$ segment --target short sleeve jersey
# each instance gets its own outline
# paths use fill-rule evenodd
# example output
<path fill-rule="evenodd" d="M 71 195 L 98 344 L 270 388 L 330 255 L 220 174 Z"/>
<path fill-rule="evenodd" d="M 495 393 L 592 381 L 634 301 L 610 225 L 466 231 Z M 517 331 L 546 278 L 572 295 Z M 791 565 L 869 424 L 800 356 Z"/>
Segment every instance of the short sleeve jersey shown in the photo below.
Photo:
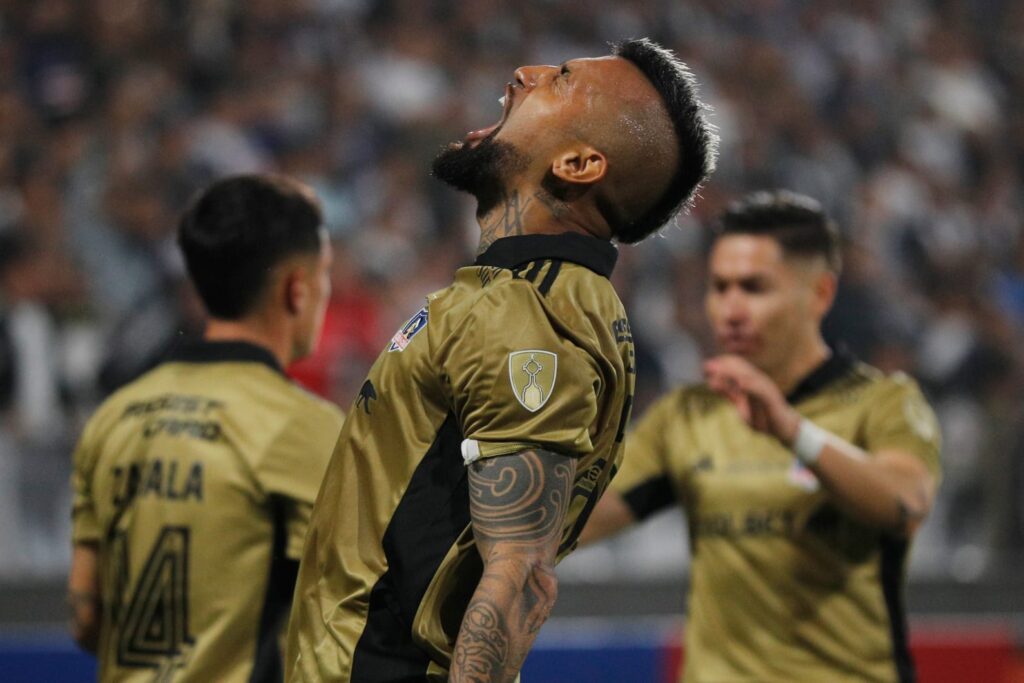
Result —
<path fill-rule="evenodd" d="M 651 407 L 628 437 L 623 467 L 612 485 L 640 519 L 678 500 L 686 512 L 692 552 L 685 680 L 689 683 L 728 681 L 906 681 L 913 676 L 908 652 L 902 590 L 907 543 L 856 522 L 833 504 L 813 474 L 774 439 L 747 428 L 730 402 L 701 385 L 673 391 Z M 913 380 L 902 374 L 888 376 L 839 352 L 808 377 L 789 398 L 804 417 L 870 453 L 896 448 L 918 457 L 935 476 L 939 476 L 939 432 L 935 417 Z"/>
<path fill-rule="evenodd" d="M 610 243 L 578 234 L 517 236 L 498 240 L 470 267 L 458 269 L 453 285 L 428 297 L 427 302 L 393 337 L 370 371 L 345 424 L 314 510 L 300 572 L 288 638 L 289 681 L 346 681 L 445 680 L 465 608 L 481 577 L 482 563 L 471 531 L 466 463 L 537 448 L 577 458 L 577 473 L 558 558 L 571 551 L 584 522 L 619 462 L 633 388 L 632 342 L 623 308 L 608 280 L 617 252 Z"/>
<path fill-rule="evenodd" d="M 98 655 L 101 681 L 278 681 L 282 679 L 281 638 L 311 508 L 343 420 L 340 410 L 288 381 L 268 350 L 240 342 L 208 342 L 183 349 L 171 359 L 111 396 L 88 422 L 73 458 L 73 541 L 98 544 L 104 609 Z"/>

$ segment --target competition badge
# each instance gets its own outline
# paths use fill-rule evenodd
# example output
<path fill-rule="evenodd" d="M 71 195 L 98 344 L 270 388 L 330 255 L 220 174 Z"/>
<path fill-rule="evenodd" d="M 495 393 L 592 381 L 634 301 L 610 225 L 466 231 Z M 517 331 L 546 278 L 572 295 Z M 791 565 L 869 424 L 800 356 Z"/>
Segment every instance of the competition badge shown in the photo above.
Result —
<path fill-rule="evenodd" d="M 425 307 L 421 309 L 394 335 L 388 348 L 388 352 L 402 352 L 408 345 L 414 336 L 427 326 L 428 318 L 428 309 Z"/>
<path fill-rule="evenodd" d="M 509 375 L 514 395 L 521 405 L 531 412 L 535 412 L 545 405 L 552 393 L 555 385 L 557 370 L 557 354 L 540 350 L 526 350 L 509 353 Z"/>

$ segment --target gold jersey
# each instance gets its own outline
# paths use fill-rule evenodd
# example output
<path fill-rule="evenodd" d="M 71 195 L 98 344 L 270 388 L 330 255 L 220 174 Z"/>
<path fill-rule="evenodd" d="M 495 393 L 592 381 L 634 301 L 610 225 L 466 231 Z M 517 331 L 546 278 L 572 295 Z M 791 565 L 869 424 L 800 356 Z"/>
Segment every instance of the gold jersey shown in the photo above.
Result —
<path fill-rule="evenodd" d="M 913 667 L 908 651 L 902 592 L 907 542 L 856 522 L 838 508 L 810 471 L 773 438 L 747 428 L 730 402 L 701 385 L 670 392 L 651 408 L 628 437 L 624 464 L 613 485 L 640 519 L 678 500 L 687 515 L 692 557 L 684 682 L 691 683 L 894 681 L 913 681 Z M 933 474 L 939 475 L 939 432 L 935 418 L 913 380 L 902 374 L 887 376 L 838 352 L 808 377 L 789 398 L 804 417 L 870 453 L 897 448 L 919 457 Z"/>
<path fill-rule="evenodd" d="M 471 461 L 537 448 L 578 458 L 577 473 L 558 556 L 566 556 L 619 461 L 634 384 L 632 341 L 623 308 L 608 280 L 617 254 L 612 244 L 579 234 L 515 236 L 498 240 L 469 267 L 458 269 L 453 285 L 427 297 L 426 305 L 398 332 L 373 365 L 344 426 L 315 506 L 298 578 L 288 638 L 289 681 L 378 682 L 446 681 L 451 655 L 468 602 L 483 571 L 471 529 L 466 464 Z"/>
<path fill-rule="evenodd" d="M 87 424 L 74 457 L 73 541 L 98 544 L 101 566 L 103 616 L 98 654 L 100 681 L 282 681 L 281 638 L 310 511 L 343 419 L 340 410 L 288 381 L 269 351 L 241 342 L 205 342 L 186 349 L 107 399 Z"/>

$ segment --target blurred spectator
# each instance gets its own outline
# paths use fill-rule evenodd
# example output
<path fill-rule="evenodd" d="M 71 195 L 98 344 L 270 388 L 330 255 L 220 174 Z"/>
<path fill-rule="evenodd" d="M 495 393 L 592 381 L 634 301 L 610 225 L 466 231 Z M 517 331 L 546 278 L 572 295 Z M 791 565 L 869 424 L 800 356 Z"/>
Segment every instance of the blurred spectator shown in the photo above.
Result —
<path fill-rule="evenodd" d="M 1024 5 L 1009 0 L 857 2 L 596 0 L 581 13 L 578 3 L 429 0 L 97 0 L 0 0 L 0 261 L 2 265 L 0 344 L 0 486 L 17 487 L 6 471 L 44 472 L 34 462 L 66 463 L 66 452 L 47 437 L 76 432 L 78 418 L 96 400 L 145 368 L 169 345 L 201 328 L 173 242 L 175 217 L 191 193 L 214 177 L 239 171 L 276 170 L 297 175 L 318 189 L 336 246 L 335 290 L 320 352 L 293 371 L 309 387 L 347 405 L 378 349 L 422 304 L 419 293 L 444 284 L 450 269 L 471 259 L 476 233 L 470 203 L 428 178 L 429 162 L 441 145 L 499 118 L 501 87 L 518 64 L 559 61 L 577 52 L 604 54 L 607 40 L 647 34 L 675 48 L 696 71 L 723 137 L 720 167 L 691 216 L 663 229 L 663 238 L 622 250 L 615 282 L 632 318 L 641 372 L 637 406 L 674 383 L 695 379 L 709 344 L 702 317 L 701 225 L 728 200 L 749 190 L 781 185 L 816 196 L 838 217 L 847 240 L 846 273 L 827 331 L 873 364 L 918 374 L 943 415 L 948 473 L 936 513 L 919 542 L 915 571 L 977 576 L 1000 570 L 1024 537 L 1024 221 Z M 12 556 L 12 532 L 46 525 L 26 518 L 44 514 L 4 490 L 0 503 L 0 563 Z M 631 552 L 611 559 L 613 572 L 649 567 L 659 541 L 631 540 Z M 61 551 L 34 553 L 35 571 L 60 571 Z M 52 525 L 39 544 L 63 545 Z"/>

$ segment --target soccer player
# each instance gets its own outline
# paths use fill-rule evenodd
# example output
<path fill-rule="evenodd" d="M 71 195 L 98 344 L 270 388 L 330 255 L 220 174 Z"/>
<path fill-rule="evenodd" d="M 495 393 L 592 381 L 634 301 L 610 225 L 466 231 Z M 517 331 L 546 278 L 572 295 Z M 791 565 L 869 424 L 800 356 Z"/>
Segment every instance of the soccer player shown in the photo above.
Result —
<path fill-rule="evenodd" d="M 299 574 L 288 637 L 289 681 L 380 682 L 513 680 L 556 599 L 555 563 L 574 548 L 581 527 L 618 463 L 634 385 L 632 340 L 625 313 L 608 280 L 617 257 L 611 241 L 638 242 L 686 204 L 711 167 L 715 143 L 687 67 L 652 42 L 641 40 L 621 44 L 612 56 L 519 68 L 505 90 L 502 120 L 448 147 L 434 163 L 435 176 L 477 197 L 481 239 L 476 264 L 457 270 L 452 286 L 430 295 L 379 356 L 351 409 L 315 505 Z"/>
<path fill-rule="evenodd" d="M 721 355 L 705 362 L 706 384 L 678 389 L 654 404 L 628 436 L 624 464 L 583 533 L 584 543 L 609 535 L 670 505 L 681 504 L 688 518 L 692 555 L 685 681 L 909 681 L 914 677 L 907 646 L 902 587 L 909 538 L 930 509 L 939 477 L 939 433 L 934 416 L 913 380 L 901 373 L 886 375 L 825 344 L 819 327 L 833 300 L 841 266 L 837 230 L 814 199 L 783 191 L 754 193 L 725 211 L 711 248 L 706 308 Z"/>
<path fill-rule="evenodd" d="M 180 221 L 179 241 L 191 277 L 210 316 L 203 342 L 182 348 L 174 357 L 109 397 L 88 423 L 74 456 L 73 557 L 69 583 L 75 640 L 98 655 L 100 681 L 281 681 L 281 640 L 309 515 L 342 421 L 341 411 L 289 381 L 282 368 L 313 350 L 329 296 L 331 252 L 316 198 L 307 187 L 279 176 L 239 176 L 215 182 L 190 205 Z"/>

